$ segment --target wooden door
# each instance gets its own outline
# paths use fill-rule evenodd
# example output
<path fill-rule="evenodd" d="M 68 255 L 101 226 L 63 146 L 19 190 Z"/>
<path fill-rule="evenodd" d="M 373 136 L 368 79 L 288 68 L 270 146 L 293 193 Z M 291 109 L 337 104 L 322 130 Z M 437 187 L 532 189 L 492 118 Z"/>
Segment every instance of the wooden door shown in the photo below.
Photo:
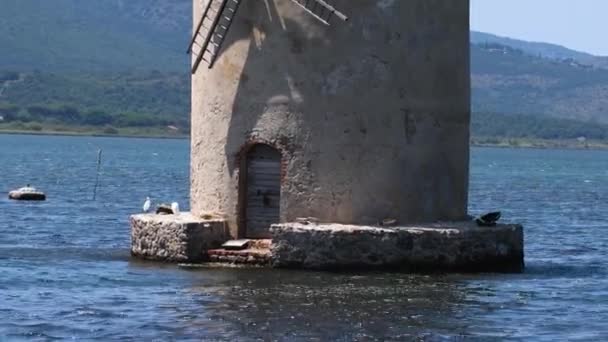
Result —
<path fill-rule="evenodd" d="M 249 152 L 247 156 L 246 207 L 246 238 L 269 238 L 270 234 L 269 229 L 271 224 L 279 223 L 280 213 L 280 197 L 281 155 L 279 151 L 269 146 L 260 144 L 253 147 Z"/>

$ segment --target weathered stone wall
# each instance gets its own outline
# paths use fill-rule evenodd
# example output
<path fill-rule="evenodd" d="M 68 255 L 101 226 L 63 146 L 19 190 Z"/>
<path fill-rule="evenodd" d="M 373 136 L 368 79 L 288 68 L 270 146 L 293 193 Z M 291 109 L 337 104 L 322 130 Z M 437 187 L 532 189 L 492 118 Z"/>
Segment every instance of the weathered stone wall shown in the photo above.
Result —
<path fill-rule="evenodd" d="M 131 254 L 145 259 L 172 262 L 197 262 L 205 259 L 207 250 L 217 248 L 228 239 L 228 233 L 225 222 L 221 220 L 203 220 L 188 213 L 183 213 L 179 215 L 163 215 L 147 214 L 135 215 L 131 217 Z"/>
<path fill-rule="evenodd" d="M 499 225 L 495 227 L 478 227 L 473 223 L 463 223 L 439 224 L 422 227 L 381 228 L 373 227 L 338 225 L 306 225 L 298 223 L 277 224 L 272 227 L 273 241 L 272 254 L 273 266 L 279 267 L 319 269 L 384 268 L 391 268 L 416 271 L 433 271 L 437 270 L 458 271 L 503 271 L 518 272 L 523 270 L 524 264 L 523 227 L 519 225 Z"/>
<path fill-rule="evenodd" d="M 254 143 L 267 143 L 281 151 L 283 160 L 281 195 L 281 222 L 288 222 L 300 217 L 317 217 L 323 222 L 371 224 L 385 218 L 394 218 L 403 223 L 464 219 L 467 209 L 470 103 L 469 50 L 469 0 L 336 0 L 331 3 L 351 18 L 346 22 L 335 19 L 330 27 L 323 25 L 289 0 L 243 0 L 214 68 L 208 69 L 204 62 L 192 78 L 191 209 L 196 216 L 206 212 L 224 213 L 233 236 L 237 235 L 239 220 L 239 176 L 243 152 Z M 204 1 L 194 0 L 194 22 L 198 21 Z"/>
<path fill-rule="evenodd" d="M 269 266 L 271 263 L 271 253 L 269 249 L 263 250 L 248 250 L 240 251 L 218 250 L 213 250 L 209 251 L 209 261 L 212 262 L 227 264 L 237 264 L 253 266 Z"/>

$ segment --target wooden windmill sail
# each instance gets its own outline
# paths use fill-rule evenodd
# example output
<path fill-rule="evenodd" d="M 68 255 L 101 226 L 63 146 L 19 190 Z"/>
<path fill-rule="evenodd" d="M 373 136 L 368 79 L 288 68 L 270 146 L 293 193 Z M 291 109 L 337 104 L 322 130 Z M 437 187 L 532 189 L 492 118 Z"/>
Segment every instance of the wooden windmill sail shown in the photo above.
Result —
<path fill-rule="evenodd" d="M 188 48 L 187 53 L 192 54 L 195 58 L 191 70 L 194 75 L 202 62 L 205 62 L 209 68 L 213 67 L 214 63 L 238 10 L 240 3 L 246 0 L 208 0 L 203 10 L 201 18 L 198 23 Z M 330 25 L 330 21 L 335 17 L 344 21 L 348 20 L 348 17 L 323 0 L 290 0 L 304 9 L 308 13 L 326 25 Z"/>

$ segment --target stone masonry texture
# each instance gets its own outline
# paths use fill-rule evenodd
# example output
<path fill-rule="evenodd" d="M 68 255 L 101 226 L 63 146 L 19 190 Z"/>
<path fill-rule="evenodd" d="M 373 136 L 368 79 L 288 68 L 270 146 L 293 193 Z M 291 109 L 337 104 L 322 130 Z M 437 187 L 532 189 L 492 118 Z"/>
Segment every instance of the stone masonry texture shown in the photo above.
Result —
<path fill-rule="evenodd" d="M 195 217 L 188 213 L 183 213 L 179 215 L 166 215 L 144 214 L 131 216 L 131 255 L 145 259 L 170 262 L 199 262 L 205 260 L 207 250 L 217 248 L 228 239 L 228 234 L 224 220 L 204 220 Z"/>
<path fill-rule="evenodd" d="M 395 218 L 400 224 L 462 220 L 466 218 L 468 187 L 470 99 L 469 53 L 469 0 L 336 0 L 331 3 L 350 18 L 346 23 L 335 18 L 329 27 L 319 22 L 289 0 L 248 0 L 242 2 L 213 68 L 209 69 L 204 62 L 192 78 L 191 193 L 192 214 L 199 217 L 205 213 L 220 213 L 225 217 L 231 235 L 237 238 L 243 224 L 240 185 L 244 156 L 252 145 L 262 142 L 276 148 L 282 155 L 280 222 L 289 222 L 301 217 L 316 217 L 322 222 L 350 224 L 372 224 L 386 218 Z M 204 1 L 194 0 L 194 23 L 198 23 Z"/>
<path fill-rule="evenodd" d="M 409 271 L 462 271 L 521 272 L 524 266 L 523 229 L 521 225 L 499 225 L 495 227 L 477 227 L 473 222 L 462 222 L 404 227 L 386 228 L 330 224 L 324 225 L 289 223 L 273 225 L 271 230 L 273 235 L 272 262 L 274 267 L 300 268 L 330 270 L 339 270 L 365 268 L 374 269 L 388 268 Z"/>

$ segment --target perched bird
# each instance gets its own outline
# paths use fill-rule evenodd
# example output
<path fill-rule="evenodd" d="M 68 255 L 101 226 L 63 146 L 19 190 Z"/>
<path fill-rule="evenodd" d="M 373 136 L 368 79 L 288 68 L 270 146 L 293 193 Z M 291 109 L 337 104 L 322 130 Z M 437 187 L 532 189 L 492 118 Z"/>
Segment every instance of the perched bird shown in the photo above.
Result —
<path fill-rule="evenodd" d="M 151 201 L 149 197 L 146 197 L 146 199 L 144 203 L 142 208 L 144 213 L 145 213 L 149 212 L 151 205 Z"/>
<path fill-rule="evenodd" d="M 501 212 L 491 212 L 481 216 L 476 219 L 475 220 L 478 226 L 482 226 L 487 227 L 495 226 L 497 221 L 499 220 L 501 216 Z"/>
<path fill-rule="evenodd" d="M 177 202 L 173 202 L 171 205 L 171 209 L 174 215 L 178 215 L 180 214 L 179 205 Z"/>
<path fill-rule="evenodd" d="M 157 207 L 156 212 L 156 214 L 165 215 L 173 214 L 173 210 L 172 209 L 169 205 L 165 204 L 161 204 Z"/>

